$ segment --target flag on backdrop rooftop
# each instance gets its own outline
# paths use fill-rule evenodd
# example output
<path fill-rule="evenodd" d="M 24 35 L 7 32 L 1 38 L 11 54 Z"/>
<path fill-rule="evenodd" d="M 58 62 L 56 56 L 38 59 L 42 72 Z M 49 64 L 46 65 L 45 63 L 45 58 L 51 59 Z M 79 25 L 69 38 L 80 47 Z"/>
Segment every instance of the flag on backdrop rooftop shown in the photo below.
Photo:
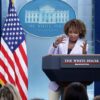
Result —
<path fill-rule="evenodd" d="M 9 0 L 9 5 L 8 14 L 6 18 L 2 29 L 2 33 L 0 45 L 0 80 L 4 83 L 11 83 L 15 85 L 17 87 L 20 94 L 22 98 L 22 100 L 27 100 L 28 81 L 28 66 L 27 55 L 26 46 L 25 37 L 25 33 L 19 21 L 19 19 L 15 10 L 15 6 L 14 8 L 13 4 L 11 0 Z"/>

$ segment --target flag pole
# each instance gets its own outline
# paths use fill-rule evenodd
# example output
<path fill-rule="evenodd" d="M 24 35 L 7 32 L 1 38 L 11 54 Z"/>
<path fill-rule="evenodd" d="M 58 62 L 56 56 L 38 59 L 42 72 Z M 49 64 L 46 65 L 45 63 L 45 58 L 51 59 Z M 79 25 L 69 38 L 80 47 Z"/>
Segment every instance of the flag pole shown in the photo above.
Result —
<path fill-rule="evenodd" d="M 9 0 L 9 5 L 10 3 L 13 7 L 15 2 L 14 0 L 13 0 Z"/>
<path fill-rule="evenodd" d="M 12 2 L 13 7 L 14 6 L 14 2 L 16 1 L 12 0 L 11 0 Z"/>
<path fill-rule="evenodd" d="M 9 4 L 8 11 L 9 14 L 9 12 L 12 7 L 14 7 L 14 0 L 9 0 Z"/>

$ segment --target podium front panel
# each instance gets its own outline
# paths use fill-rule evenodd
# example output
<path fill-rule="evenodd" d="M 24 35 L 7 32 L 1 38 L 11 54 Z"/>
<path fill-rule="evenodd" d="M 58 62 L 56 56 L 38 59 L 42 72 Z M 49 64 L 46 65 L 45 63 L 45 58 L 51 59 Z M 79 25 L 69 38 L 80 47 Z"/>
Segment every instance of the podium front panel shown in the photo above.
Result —
<path fill-rule="evenodd" d="M 57 81 L 55 82 L 59 81 L 63 82 L 72 81 L 96 81 L 100 80 L 100 55 L 46 55 L 48 56 L 44 56 L 42 60 L 42 68 L 45 73 L 51 81 Z"/>

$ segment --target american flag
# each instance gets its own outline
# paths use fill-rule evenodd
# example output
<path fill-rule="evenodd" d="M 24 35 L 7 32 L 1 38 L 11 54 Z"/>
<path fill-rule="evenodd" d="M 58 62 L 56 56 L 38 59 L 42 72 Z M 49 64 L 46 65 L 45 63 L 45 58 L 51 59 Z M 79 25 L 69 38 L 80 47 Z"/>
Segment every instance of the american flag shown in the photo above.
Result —
<path fill-rule="evenodd" d="M 27 54 L 26 47 L 25 36 L 25 32 L 22 27 L 19 21 L 19 19 L 15 10 L 15 8 L 12 3 L 11 0 L 10 0 L 9 5 L 8 14 L 6 18 L 3 26 L 2 31 L 0 46 L 0 80 L 1 80 L 5 83 L 11 83 L 15 85 L 17 87 L 20 94 L 22 98 L 22 100 L 27 100 L 28 81 L 28 69 Z"/>

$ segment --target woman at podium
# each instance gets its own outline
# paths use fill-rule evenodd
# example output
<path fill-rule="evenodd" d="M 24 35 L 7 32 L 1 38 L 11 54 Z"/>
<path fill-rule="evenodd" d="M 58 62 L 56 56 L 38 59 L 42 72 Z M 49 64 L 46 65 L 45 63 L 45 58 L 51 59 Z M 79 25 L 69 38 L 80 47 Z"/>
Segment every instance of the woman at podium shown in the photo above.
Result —
<path fill-rule="evenodd" d="M 49 50 L 49 54 L 87 54 L 88 50 L 88 46 L 86 40 L 85 41 L 86 29 L 85 25 L 81 20 L 75 19 L 68 21 L 64 26 L 64 32 L 65 34 L 60 35 L 62 36 L 57 37 L 53 44 L 51 46 Z M 59 86 L 56 82 L 52 82 L 52 80 L 49 85 L 49 100 L 59 100 L 61 93 L 61 86 Z"/>

